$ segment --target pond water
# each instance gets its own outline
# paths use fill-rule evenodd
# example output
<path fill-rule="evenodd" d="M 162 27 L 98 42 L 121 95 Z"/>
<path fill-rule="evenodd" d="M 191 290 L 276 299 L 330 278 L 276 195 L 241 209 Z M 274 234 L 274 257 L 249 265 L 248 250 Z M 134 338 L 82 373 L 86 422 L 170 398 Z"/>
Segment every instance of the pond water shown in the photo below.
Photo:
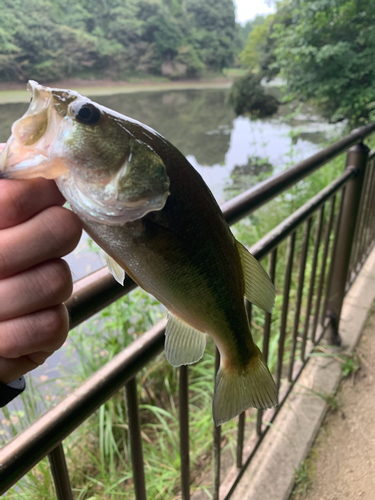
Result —
<path fill-rule="evenodd" d="M 221 203 L 253 185 L 257 174 L 265 169 L 269 175 L 282 169 L 310 156 L 320 149 L 325 141 L 338 132 L 337 127 L 326 123 L 309 107 L 305 107 L 296 115 L 289 117 L 295 108 L 294 104 L 280 107 L 278 114 L 272 118 L 253 121 L 248 118 L 236 117 L 232 109 L 226 102 L 227 89 L 191 89 L 189 90 L 174 90 L 112 95 L 93 98 L 99 103 L 138 120 L 157 130 L 179 149 L 198 171 L 211 189 L 218 202 Z M 84 236 L 76 251 L 66 258 L 76 280 L 104 265 L 104 261 L 97 253 L 89 251 L 87 237 Z M 27 104 L 1 104 L 0 142 L 6 141 L 9 136 L 12 122 L 23 114 L 27 108 Z M 59 363 L 66 363 L 64 349 L 52 356 L 46 364 L 33 372 L 35 381 L 48 377 L 58 376 L 57 367 Z M 279 89 L 271 88 L 270 92 L 277 93 Z"/>
<path fill-rule="evenodd" d="M 311 108 L 305 107 L 302 113 L 292 118 L 286 118 L 294 109 L 296 105 L 281 106 L 278 114 L 271 118 L 252 121 L 248 118 L 236 117 L 232 109 L 226 102 L 227 89 L 187 89 L 110 95 L 93 98 L 99 103 L 140 121 L 152 127 L 164 136 L 182 152 L 199 172 L 210 187 L 219 203 L 230 197 L 231 174 L 235 167 L 246 165 L 251 158 L 260 158 L 269 162 L 276 171 L 309 156 L 315 152 L 334 130 L 334 126 L 327 124 L 318 117 Z M 25 112 L 28 105 L 24 103 L 0 104 L 0 110 L 2 119 L 0 125 L 0 142 L 4 142 L 9 137 L 11 124 Z M 272 88 L 271 93 L 279 92 L 277 88 Z"/>

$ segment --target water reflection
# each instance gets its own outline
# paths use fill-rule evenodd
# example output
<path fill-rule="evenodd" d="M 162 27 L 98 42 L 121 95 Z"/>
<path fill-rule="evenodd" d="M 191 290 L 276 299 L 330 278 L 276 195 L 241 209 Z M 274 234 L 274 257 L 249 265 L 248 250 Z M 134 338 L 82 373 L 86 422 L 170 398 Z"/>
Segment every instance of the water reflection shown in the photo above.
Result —
<path fill-rule="evenodd" d="M 249 158 L 248 163 L 244 165 L 236 165 L 230 174 L 231 184 L 226 188 L 227 197 L 231 198 L 250 188 L 269 177 L 273 172 L 273 168 L 272 164 L 262 158 L 257 157 Z"/>
<path fill-rule="evenodd" d="M 137 119 L 158 131 L 181 151 L 185 156 L 194 155 L 198 164 L 211 166 L 224 163 L 226 153 L 229 148 L 231 133 L 235 116 L 232 110 L 226 103 L 226 90 L 217 89 L 185 90 L 141 93 L 137 94 L 124 94 L 95 98 L 99 103 L 126 115 Z"/>
<path fill-rule="evenodd" d="M 201 174 L 220 203 L 227 197 L 226 192 L 231 183 L 231 173 L 235 166 L 246 165 L 251 157 L 263 158 L 272 164 L 276 170 L 305 158 L 317 151 L 332 127 L 322 122 L 314 113 L 312 109 L 306 108 L 298 116 L 286 121 L 285 116 L 291 113 L 292 106 L 281 106 L 278 115 L 270 119 L 252 121 L 244 117 L 236 118 L 231 108 L 226 102 L 227 89 L 186 89 L 180 90 L 162 91 L 95 97 L 96 101 L 119 112 L 134 118 L 152 127 L 163 135 L 187 156 L 193 165 Z M 25 112 L 27 104 L 1 104 L 0 141 L 5 141 L 10 133 L 11 124 Z"/>

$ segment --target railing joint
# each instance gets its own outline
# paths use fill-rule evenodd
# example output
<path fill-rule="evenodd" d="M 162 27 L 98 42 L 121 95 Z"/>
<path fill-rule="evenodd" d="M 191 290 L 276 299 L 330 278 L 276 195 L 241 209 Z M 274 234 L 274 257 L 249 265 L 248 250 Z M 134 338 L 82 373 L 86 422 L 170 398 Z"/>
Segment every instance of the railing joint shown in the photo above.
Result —
<path fill-rule="evenodd" d="M 339 323 L 337 316 L 333 311 L 327 310 L 326 313 L 326 319 L 329 320 L 329 332 L 330 332 L 327 339 L 331 345 L 337 346 L 341 346 L 342 342 L 342 339 L 339 333 L 338 327 Z"/>

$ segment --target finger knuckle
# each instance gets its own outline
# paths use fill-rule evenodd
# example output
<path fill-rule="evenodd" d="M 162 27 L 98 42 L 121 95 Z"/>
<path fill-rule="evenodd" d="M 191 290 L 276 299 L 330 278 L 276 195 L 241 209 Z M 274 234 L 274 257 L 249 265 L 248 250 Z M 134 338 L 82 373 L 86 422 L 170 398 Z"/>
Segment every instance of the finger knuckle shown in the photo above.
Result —
<path fill-rule="evenodd" d="M 9 338 L 9 336 L 2 335 L 2 341 L 0 345 L 0 356 L 6 358 L 10 358 L 10 359 L 17 356 L 18 352 L 17 346 L 15 344 L 12 338 Z"/>
<path fill-rule="evenodd" d="M 60 348 L 65 341 L 69 330 L 69 319 L 67 310 L 64 305 L 59 305 L 38 312 L 0 323 L 0 356 L 7 358 L 15 358 L 35 352 L 40 351 L 51 353 Z"/>
<path fill-rule="evenodd" d="M 17 257 L 19 253 L 19 249 L 14 247 L 12 243 L 12 239 L 7 230 L 6 230 L 1 234 L 0 241 L 0 280 L 8 276 L 14 272 L 14 262 L 17 261 Z"/>
<path fill-rule="evenodd" d="M 67 300 L 71 295 L 73 286 L 70 269 L 67 263 L 61 259 L 57 259 L 48 262 L 47 264 L 40 269 L 40 273 L 41 277 L 40 282 L 40 287 L 44 290 L 44 294 L 48 299 L 53 301 L 57 304 Z"/>
<path fill-rule="evenodd" d="M 67 311 L 65 305 L 60 305 L 43 311 L 43 320 L 44 326 L 46 348 L 47 346 L 49 351 L 50 349 L 55 350 L 62 346 L 66 339 L 69 329 L 69 320 Z"/>
<path fill-rule="evenodd" d="M 51 240 L 51 245 L 55 246 L 56 250 L 59 250 L 61 256 L 65 255 L 73 250 L 78 243 L 81 235 L 82 229 L 81 224 L 76 214 L 62 207 L 54 206 L 46 210 L 44 214 L 44 222 L 50 234 Z"/>
<path fill-rule="evenodd" d="M 18 223 L 23 218 L 24 208 L 24 201 L 23 197 L 15 196 L 15 188 L 18 186 L 13 183 L 11 184 L 9 180 L 3 180 L 1 181 L 4 185 L 4 189 L 0 189 L 0 206 L 4 208 L 4 211 L 1 217 L 5 221 L 7 226 L 10 226 Z"/>

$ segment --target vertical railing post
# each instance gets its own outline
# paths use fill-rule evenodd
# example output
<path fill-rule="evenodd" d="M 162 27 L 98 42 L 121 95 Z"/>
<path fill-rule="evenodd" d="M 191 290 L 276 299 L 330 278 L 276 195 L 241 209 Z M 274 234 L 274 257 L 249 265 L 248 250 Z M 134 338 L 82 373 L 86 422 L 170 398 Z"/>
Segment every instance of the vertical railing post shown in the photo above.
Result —
<path fill-rule="evenodd" d="M 221 425 L 216 427 L 214 424 L 213 441 L 213 492 L 212 496 L 213 500 L 219 500 L 220 480 L 221 451 Z M 220 354 L 218 349 L 216 347 L 215 352 L 215 379 L 220 366 Z"/>
<path fill-rule="evenodd" d="M 330 341 L 335 345 L 340 345 L 339 324 L 342 306 L 345 293 L 345 289 L 351 253 L 358 216 L 361 196 L 365 171 L 369 149 L 365 144 L 361 143 L 355 145 L 348 150 L 346 161 L 346 169 L 354 169 L 357 173 L 356 177 L 348 182 L 343 193 L 344 198 L 341 205 L 342 209 L 338 215 L 339 217 L 332 255 L 332 259 L 327 289 L 326 299 L 325 316 L 331 318 L 331 337 Z"/>
<path fill-rule="evenodd" d="M 179 370 L 180 374 L 179 383 L 179 412 L 180 434 L 180 446 L 181 468 L 181 490 L 182 500 L 190 500 L 190 473 L 189 450 L 189 398 L 188 375 L 188 365 L 182 365 Z"/>
<path fill-rule="evenodd" d="M 59 443 L 48 455 L 56 491 L 56 496 L 57 500 L 73 500 L 73 496 L 64 451 L 62 443 Z"/>
<path fill-rule="evenodd" d="M 135 500 L 147 500 L 146 493 L 144 467 L 141 436 L 141 430 L 139 414 L 137 388 L 136 378 L 132 377 L 125 385 L 125 396 L 129 429 L 129 435 L 131 454 Z"/>

